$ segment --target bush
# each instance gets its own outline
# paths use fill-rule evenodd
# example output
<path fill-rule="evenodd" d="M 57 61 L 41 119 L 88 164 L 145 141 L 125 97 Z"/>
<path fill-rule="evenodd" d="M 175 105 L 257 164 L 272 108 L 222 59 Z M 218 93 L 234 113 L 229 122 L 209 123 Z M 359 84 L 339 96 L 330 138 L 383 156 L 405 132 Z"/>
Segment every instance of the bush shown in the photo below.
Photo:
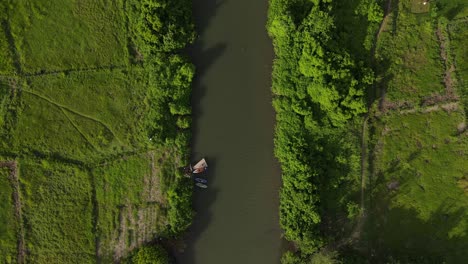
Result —
<path fill-rule="evenodd" d="M 128 263 L 131 264 L 168 264 L 169 262 L 169 258 L 168 254 L 161 246 L 157 245 L 155 246 L 146 246 L 140 247 L 134 255 L 133 255 Z"/>

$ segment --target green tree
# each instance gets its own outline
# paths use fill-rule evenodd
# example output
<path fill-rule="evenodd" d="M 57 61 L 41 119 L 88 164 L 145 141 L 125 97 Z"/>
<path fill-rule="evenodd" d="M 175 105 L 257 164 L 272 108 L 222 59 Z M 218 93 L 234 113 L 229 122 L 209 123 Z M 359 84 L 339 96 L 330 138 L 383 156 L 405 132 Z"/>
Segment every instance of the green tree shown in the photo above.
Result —
<path fill-rule="evenodd" d="M 309 264 L 341 264 L 342 262 L 337 259 L 338 256 L 336 252 L 330 252 L 326 253 L 322 252 L 318 252 L 313 255 L 312 256 L 310 260 Z"/>
<path fill-rule="evenodd" d="M 168 254 L 161 246 L 157 245 L 155 246 L 143 246 L 138 249 L 136 253 L 132 256 L 128 262 L 130 264 L 168 264 L 169 262 L 169 258 Z"/>
<path fill-rule="evenodd" d="M 195 36 L 194 25 L 192 21 L 192 9 L 190 0 L 131 0 L 128 2 L 129 16 L 128 16 L 137 47 L 145 55 L 149 55 L 158 52 L 171 52 L 182 49 L 189 43 L 194 42 Z"/>

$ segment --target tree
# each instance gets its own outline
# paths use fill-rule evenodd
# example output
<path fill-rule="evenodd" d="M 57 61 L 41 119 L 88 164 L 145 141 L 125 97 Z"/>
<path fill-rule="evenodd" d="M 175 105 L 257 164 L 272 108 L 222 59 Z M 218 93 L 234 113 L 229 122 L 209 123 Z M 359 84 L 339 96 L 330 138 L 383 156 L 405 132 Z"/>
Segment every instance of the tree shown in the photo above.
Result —
<path fill-rule="evenodd" d="M 134 264 L 168 264 L 169 262 L 169 258 L 168 254 L 161 246 L 157 245 L 155 246 L 143 246 L 139 248 L 135 254 L 131 257 L 129 262 L 127 263 Z"/>
<path fill-rule="evenodd" d="M 338 264 L 343 263 L 337 259 L 338 256 L 336 252 L 326 252 L 328 253 L 322 252 L 317 252 L 319 253 L 315 253 L 311 258 L 309 264 Z"/>

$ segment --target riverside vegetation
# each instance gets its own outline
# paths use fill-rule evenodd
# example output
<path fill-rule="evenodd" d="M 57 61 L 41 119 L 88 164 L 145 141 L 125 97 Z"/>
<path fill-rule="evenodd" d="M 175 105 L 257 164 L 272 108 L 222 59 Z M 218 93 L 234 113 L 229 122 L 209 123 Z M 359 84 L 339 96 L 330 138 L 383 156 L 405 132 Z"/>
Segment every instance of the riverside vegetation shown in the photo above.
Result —
<path fill-rule="evenodd" d="M 168 263 L 168 258 L 163 249 L 146 246 L 137 251 L 138 247 L 156 238 L 170 238 L 178 235 L 190 225 L 192 216 L 191 201 L 192 186 L 190 180 L 183 177 L 178 168 L 188 163 L 191 116 L 190 97 L 194 66 L 179 51 L 194 40 L 195 34 L 191 14 L 191 2 L 187 0 L 101 1 L 0 1 L 0 185 L 2 204 L 0 211 L 0 263 L 85 263 L 125 261 L 132 263 L 146 263 L 151 259 L 157 263 Z"/>
<path fill-rule="evenodd" d="M 426 3 L 416 0 L 384 1 L 357 0 L 347 1 L 319 0 L 270 0 L 269 18 L 267 28 L 274 45 L 276 57 L 273 68 L 273 105 L 276 111 L 275 154 L 281 163 L 283 184 L 280 194 L 280 222 L 286 239 L 293 242 L 291 249 L 283 255 L 282 263 L 460 263 L 468 244 L 466 233 L 468 229 L 467 161 L 466 102 L 466 38 L 467 8 L 463 1 L 441 1 Z"/>

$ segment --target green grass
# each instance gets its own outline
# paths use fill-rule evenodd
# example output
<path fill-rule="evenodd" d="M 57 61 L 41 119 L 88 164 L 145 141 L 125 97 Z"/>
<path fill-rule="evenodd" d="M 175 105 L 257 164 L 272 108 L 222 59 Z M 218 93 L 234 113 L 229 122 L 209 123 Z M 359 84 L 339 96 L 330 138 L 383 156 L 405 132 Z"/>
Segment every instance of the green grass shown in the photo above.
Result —
<path fill-rule="evenodd" d="M 0 17 L 0 75 L 4 75 L 11 74 L 14 72 L 13 61 L 11 54 L 11 52 L 7 38 L 5 33 L 4 28 L 1 24 L 2 22 Z"/>
<path fill-rule="evenodd" d="M 118 66 L 125 65 L 128 61 L 128 55 L 126 37 L 126 31 L 122 1 L 95 1 L 91 0 L 77 1 L 34 1 L 20 0 L 11 2 L 10 11 L 10 23 L 16 46 L 19 52 L 23 71 L 30 73 L 35 73 L 43 71 L 54 71 L 94 67 Z"/>
<path fill-rule="evenodd" d="M 16 263 L 17 253 L 17 237 L 18 225 L 17 220 L 14 213 L 13 190 L 12 185 L 9 179 L 10 172 L 9 168 L 2 167 L 0 170 L 0 238 L 0 263 Z"/>
<path fill-rule="evenodd" d="M 60 108 L 53 105 L 28 93 L 24 93 L 22 99 L 25 106 L 20 117 L 16 128 L 14 141 L 17 152 L 28 153 L 38 152 L 47 155 L 59 155 L 65 158 L 80 160 L 88 160 L 91 158 L 97 158 L 93 148 L 72 125 Z"/>
<path fill-rule="evenodd" d="M 88 172 L 72 166 L 45 160 L 40 161 L 32 160 L 23 160 L 20 164 L 20 176 L 23 210 L 23 216 L 25 228 L 25 242 L 27 253 L 26 263 L 95 263 L 95 243 L 93 231 L 93 220 L 92 187 Z"/>
<path fill-rule="evenodd" d="M 123 158 L 95 169 L 92 173 L 96 190 L 97 210 L 97 234 L 99 238 L 98 250 L 100 259 L 110 263 L 114 255 L 122 256 L 126 254 L 142 240 L 146 241 L 165 230 L 165 216 L 164 211 L 165 199 L 162 195 L 159 168 L 152 170 L 150 154 L 142 154 Z M 162 157 L 155 156 L 156 160 Z"/>
<path fill-rule="evenodd" d="M 24 90 L 22 98 L 24 106 L 16 131 L 18 147 L 23 152 L 27 149 L 47 154 L 60 153 L 66 157 L 86 161 L 92 158 L 107 155 L 111 153 L 134 150 L 136 148 L 147 145 L 148 141 L 143 122 L 148 107 L 144 102 L 146 90 L 145 76 L 143 71 L 139 69 L 134 69 L 127 72 L 121 70 L 90 72 L 78 72 L 67 74 L 57 74 L 37 76 L 28 78 L 29 84 Z"/>
<path fill-rule="evenodd" d="M 397 1 L 398 2 L 389 18 L 384 30 L 380 36 L 376 54 L 378 64 L 377 69 L 379 73 L 383 74 L 384 81 L 380 84 L 387 88 L 386 98 L 390 101 L 395 101 L 402 100 L 414 103 L 419 103 L 420 99 L 431 94 L 444 92 L 443 78 L 445 69 L 440 54 L 440 49 L 435 30 L 435 23 L 430 14 L 414 14 L 410 12 L 410 0 Z"/>
<path fill-rule="evenodd" d="M 430 11 L 430 8 L 431 4 L 426 0 L 412 0 L 411 3 L 411 12 L 416 13 L 426 13 Z"/>
<path fill-rule="evenodd" d="M 7 111 L 9 99 L 9 95 L 11 94 L 11 90 L 9 86 L 3 81 L 0 78 L 0 128 L 4 127 L 3 126 L 5 116 Z"/>
<path fill-rule="evenodd" d="M 468 15 L 467 13 L 464 21 L 454 21 L 448 25 L 449 32 L 452 55 L 454 60 L 456 70 L 455 73 L 457 81 L 456 88 L 458 93 L 462 96 L 462 100 L 464 104 L 465 111 L 468 111 L 468 51 L 466 41 L 468 38 L 468 19 L 467 21 Z"/>
<path fill-rule="evenodd" d="M 20 0 L 0 2 L 0 154 L 20 161 L 21 183 L 22 223 L 9 220 L 11 207 L 11 187 L 6 179 L 0 178 L 1 199 L 0 214 L 0 263 L 16 261 L 17 230 L 25 230 L 25 263 L 107 263 L 118 262 L 125 258 L 131 250 L 158 237 L 176 235 L 185 230 L 190 223 L 192 214 L 191 201 L 191 180 L 181 181 L 176 169 L 186 162 L 190 123 L 190 86 L 194 71 L 193 66 L 174 49 L 146 44 L 142 47 L 131 41 L 140 38 L 126 29 L 145 25 L 138 5 L 130 12 L 130 4 L 123 0 L 41 1 Z M 174 37 L 182 24 L 187 27 L 186 35 L 194 35 L 190 12 L 180 13 L 179 20 L 170 22 L 165 16 L 160 20 L 168 30 L 167 37 Z M 177 38 L 178 46 L 183 47 L 189 39 Z M 151 58 L 141 56 L 141 50 L 151 52 Z M 172 13 L 177 6 L 169 6 L 165 12 Z M 179 2 L 187 11 L 189 2 Z M 149 30 L 146 37 L 154 37 L 155 32 Z M 163 55 L 154 52 L 164 50 Z M 1 178 L 5 172 L 0 169 Z"/>
<path fill-rule="evenodd" d="M 14 72 L 13 60 L 11 52 L 11 48 L 8 41 L 6 29 L 8 28 L 6 12 L 6 3 L 3 1 L 0 5 L 0 75 L 5 75 L 10 74 Z"/>
<path fill-rule="evenodd" d="M 372 184 L 371 220 L 367 228 L 378 254 L 416 261 L 433 261 L 451 263 L 459 263 L 465 258 L 464 253 L 468 245 L 468 196 L 460 186 L 460 181 L 467 177 L 468 165 L 468 139 L 464 135 L 458 136 L 457 128 L 465 119 L 462 111 L 448 113 L 444 111 L 403 115 L 392 115 L 379 125 L 379 132 L 382 136 L 377 147 L 376 171 Z M 388 190 L 387 184 L 396 180 L 400 185 L 398 190 Z"/>

